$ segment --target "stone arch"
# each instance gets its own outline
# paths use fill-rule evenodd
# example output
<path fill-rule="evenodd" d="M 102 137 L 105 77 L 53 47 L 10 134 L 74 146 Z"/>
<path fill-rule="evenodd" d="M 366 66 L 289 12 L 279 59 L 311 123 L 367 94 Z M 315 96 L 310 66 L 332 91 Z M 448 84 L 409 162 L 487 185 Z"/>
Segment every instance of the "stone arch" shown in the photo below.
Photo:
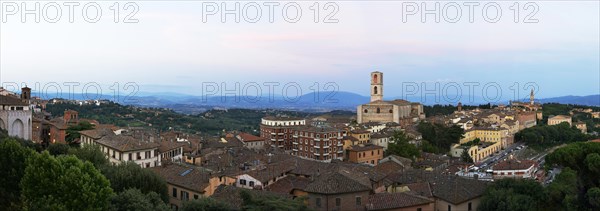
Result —
<path fill-rule="evenodd" d="M 376 86 L 374 86 L 373 94 L 374 92 L 374 94 L 378 94 L 378 87 Z"/>
<path fill-rule="evenodd" d="M 18 137 L 23 138 L 25 137 L 25 128 L 24 123 L 19 119 L 17 119 L 13 121 L 11 125 L 11 131 L 13 131 L 9 134 L 11 134 Z"/>
<path fill-rule="evenodd" d="M 380 113 L 380 108 L 377 108 L 376 113 Z"/>
<path fill-rule="evenodd" d="M 378 83 L 378 76 L 379 75 L 375 74 L 373 76 L 373 83 Z"/>

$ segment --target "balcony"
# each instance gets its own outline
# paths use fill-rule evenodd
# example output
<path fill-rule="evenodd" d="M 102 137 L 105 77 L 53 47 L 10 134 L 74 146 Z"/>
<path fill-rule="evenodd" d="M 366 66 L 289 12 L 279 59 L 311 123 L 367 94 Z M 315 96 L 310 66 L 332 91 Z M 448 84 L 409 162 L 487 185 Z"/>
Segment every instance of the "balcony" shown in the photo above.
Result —
<path fill-rule="evenodd" d="M 319 156 L 320 154 L 317 152 L 313 153 L 315 156 Z"/>
<path fill-rule="evenodd" d="M 323 146 L 324 149 L 327 149 L 331 147 L 328 145 Z"/>
<path fill-rule="evenodd" d="M 298 145 L 298 142 L 293 142 L 294 145 Z"/>
<path fill-rule="evenodd" d="M 297 152 L 299 150 L 297 149 L 293 149 L 294 152 Z"/>
<path fill-rule="evenodd" d="M 338 143 L 337 146 L 343 146 L 343 143 Z"/>
<path fill-rule="evenodd" d="M 321 141 L 321 139 L 319 138 L 315 138 L 314 141 Z"/>
<path fill-rule="evenodd" d="M 293 138 L 298 138 L 298 135 L 293 135 Z"/>
<path fill-rule="evenodd" d="M 322 148 L 318 145 L 315 145 L 314 148 L 318 149 Z"/>
<path fill-rule="evenodd" d="M 345 151 L 341 150 L 336 153 L 340 154 L 343 154 L 344 152 Z"/>
<path fill-rule="evenodd" d="M 331 153 L 327 152 L 322 155 L 324 156 L 329 156 L 330 154 Z"/>

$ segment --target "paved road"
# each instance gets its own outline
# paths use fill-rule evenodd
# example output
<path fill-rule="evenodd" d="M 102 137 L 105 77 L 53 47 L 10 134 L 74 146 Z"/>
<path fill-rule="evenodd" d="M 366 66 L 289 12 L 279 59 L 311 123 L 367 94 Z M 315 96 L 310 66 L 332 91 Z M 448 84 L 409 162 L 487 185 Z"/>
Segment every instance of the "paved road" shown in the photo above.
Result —
<path fill-rule="evenodd" d="M 502 160 L 506 158 L 517 150 L 516 148 L 520 146 L 524 146 L 524 144 L 522 143 L 518 143 L 507 147 L 505 150 L 501 150 L 500 152 L 493 155 L 485 159 L 476 165 L 479 168 L 483 170 L 487 170 L 497 162 Z"/>

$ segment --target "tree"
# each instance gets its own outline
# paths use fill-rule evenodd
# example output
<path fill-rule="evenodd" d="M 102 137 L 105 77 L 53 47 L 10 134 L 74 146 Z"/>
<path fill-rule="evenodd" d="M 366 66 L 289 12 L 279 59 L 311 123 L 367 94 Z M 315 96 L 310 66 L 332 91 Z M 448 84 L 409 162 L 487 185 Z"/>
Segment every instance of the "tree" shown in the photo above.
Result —
<path fill-rule="evenodd" d="M 91 162 L 96 168 L 100 168 L 108 164 L 109 162 L 105 155 L 100 149 L 98 145 L 95 145 L 87 144 L 85 145 L 84 145 L 80 148 L 74 147 L 69 150 L 69 154 L 73 155 L 82 160 Z"/>
<path fill-rule="evenodd" d="M 20 210 L 21 204 L 20 195 L 21 197 L 21 190 L 19 186 L 21 179 L 25 173 L 26 164 L 26 160 L 36 152 L 32 150 L 21 146 L 16 140 L 11 139 L 7 139 L 0 142 L 0 207 L 7 210 Z"/>
<path fill-rule="evenodd" d="M 47 149 L 47 150 L 50 154 L 51 155 L 55 156 L 60 155 L 65 155 L 69 153 L 70 146 L 69 145 L 56 143 L 57 144 L 50 144 Z"/>
<path fill-rule="evenodd" d="M 599 187 L 595 187 L 590 189 L 589 189 L 586 195 L 588 202 L 592 207 L 595 210 L 600 210 L 600 189 Z"/>
<path fill-rule="evenodd" d="M 82 161 L 73 156 L 60 156 L 55 158 L 47 152 L 40 154 L 36 154 L 28 160 L 24 175 L 21 181 L 23 203 L 28 210 L 106 210 L 109 205 L 109 201 L 113 194 L 108 181 L 91 163 Z"/>
<path fill-rule="evenodd" d="M 483 211 L 519 211 L 538 210 L 544 199 L 544 191 L 542 186 L 538 182 L 531 180 L 518 180 L 510 178 L 508 179 L 502 179 L 496 181 L 486 189 L 486 191 L 482 197 L 478 210 Z"/>
<path fill-rule="evenodd" d="M 308 210 L 308 208 L 304 202 L 304 198 L 299 198 L 292 200 L 272 195 L 258 195 L 252 194 L 247 190 L 243 190 L 239 192 L 243 202 L 242 205 L 242 210 L 252 211 L 273 210 L 294 210 L 299 211 Z"/>
<path fill-rule="evenodd" d="M 65 141 L 70 144 L 74 144 L 73 142 L 81 137 L 80 131 L 94 129 L 94 125 L 86 121 L 82 121 L 75 125 L 71 126 L 67 128 L 66 133 Z"/>
<path fill-rule="evenodd" d="M 183 204 L 182 211 L 220 211 L 235 210 L 232 208 L 227 204 L 216 200 L 212 198 L 202 197 L 202 198 L 186 202 Z"/>
<path fill-rule="evenodd" d="M 557 175 L 556 180 L 547 187 L 546 192 L 547 202 L 546 204 L 548 209 L 553 209 L 560 208 L 560 210 L 578 210 L 579 203 L 577 194 L 578 192 L 577 176 L 577 172 L 567 167 L 568 168 L 563 169 L 561 173 Z"/>
<path fill-rule="evenodd" d="M 417 129 L 422 135 L 423 139 L 428 141 L 437 148 L 437 151 L 445 153 L 449 151 L 451 145 L 458 142 L 463 137 L 464 131 L 463 129 L 456 125 L 448 126 L 440 124 L 436 124 L 425 122 L 421 122 L 417 125 Z"/>
<path fill-rule="evenodd" d="M 114 196 L 111 200 L 110 210 L 119 211 L 144 211 L 148 210 L 161 211 L 167 211 L 171 209 L 165 204 L 157 193 L 151 192 L 144 194 L 138 189 L 133 189 L 128 189 Z"/>
<path fill-rule="evenodd" d="M 469 149 L 464 149 L 461 155 L 461 159 L 465 162 L 469 163 L 473 163 L 473 160 L 471 156 L 469 155 L 468 150 Z"/>
<path fill-rule="evenodd" d="M 167 202 L 169 198 L 166 183 L 163 179 L 150 170 L 141 168 L 140 166 L 133 162 L 127 162 L 115 166 L 109 165 L 100 168 L 102 172 L 110 182 L 112 189 L 116 192 L 121 192 L 131 188 L 139 189 L 142 193 L 146 194 L 150 192 L 154 192 L 160 195 L 160 197 L 163 201 Z"/>
<path fill-rule="evenodd" d="M 396 131 L 393 135 L 391 139 L 392 139 L 393 143 L 389 143 L 388 146 L 387 153 L 407 158 L 415 159 L 414 158 L 419 156 L 420 152 L 418 148 L 414 145 L 409 143 L 408 138 L 404 132 L 400 131 Z"/>

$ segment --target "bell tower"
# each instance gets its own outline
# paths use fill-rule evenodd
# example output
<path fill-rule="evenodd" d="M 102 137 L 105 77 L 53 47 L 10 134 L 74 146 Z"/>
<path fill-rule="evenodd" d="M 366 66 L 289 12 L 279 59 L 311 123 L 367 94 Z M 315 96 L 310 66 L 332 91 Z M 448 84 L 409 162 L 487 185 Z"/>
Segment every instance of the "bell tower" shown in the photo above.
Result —
<path fill-rule="evenodd" d="M 530 105 L 534 105 L 534 90 L 532 89 L 530 93 Z"/>
<path fill-rule="evenodd" d="M 382 101 L 383 99 L 383 73 L 376 71 L 371 73 L 371 102 L 378 101 Z"/>

